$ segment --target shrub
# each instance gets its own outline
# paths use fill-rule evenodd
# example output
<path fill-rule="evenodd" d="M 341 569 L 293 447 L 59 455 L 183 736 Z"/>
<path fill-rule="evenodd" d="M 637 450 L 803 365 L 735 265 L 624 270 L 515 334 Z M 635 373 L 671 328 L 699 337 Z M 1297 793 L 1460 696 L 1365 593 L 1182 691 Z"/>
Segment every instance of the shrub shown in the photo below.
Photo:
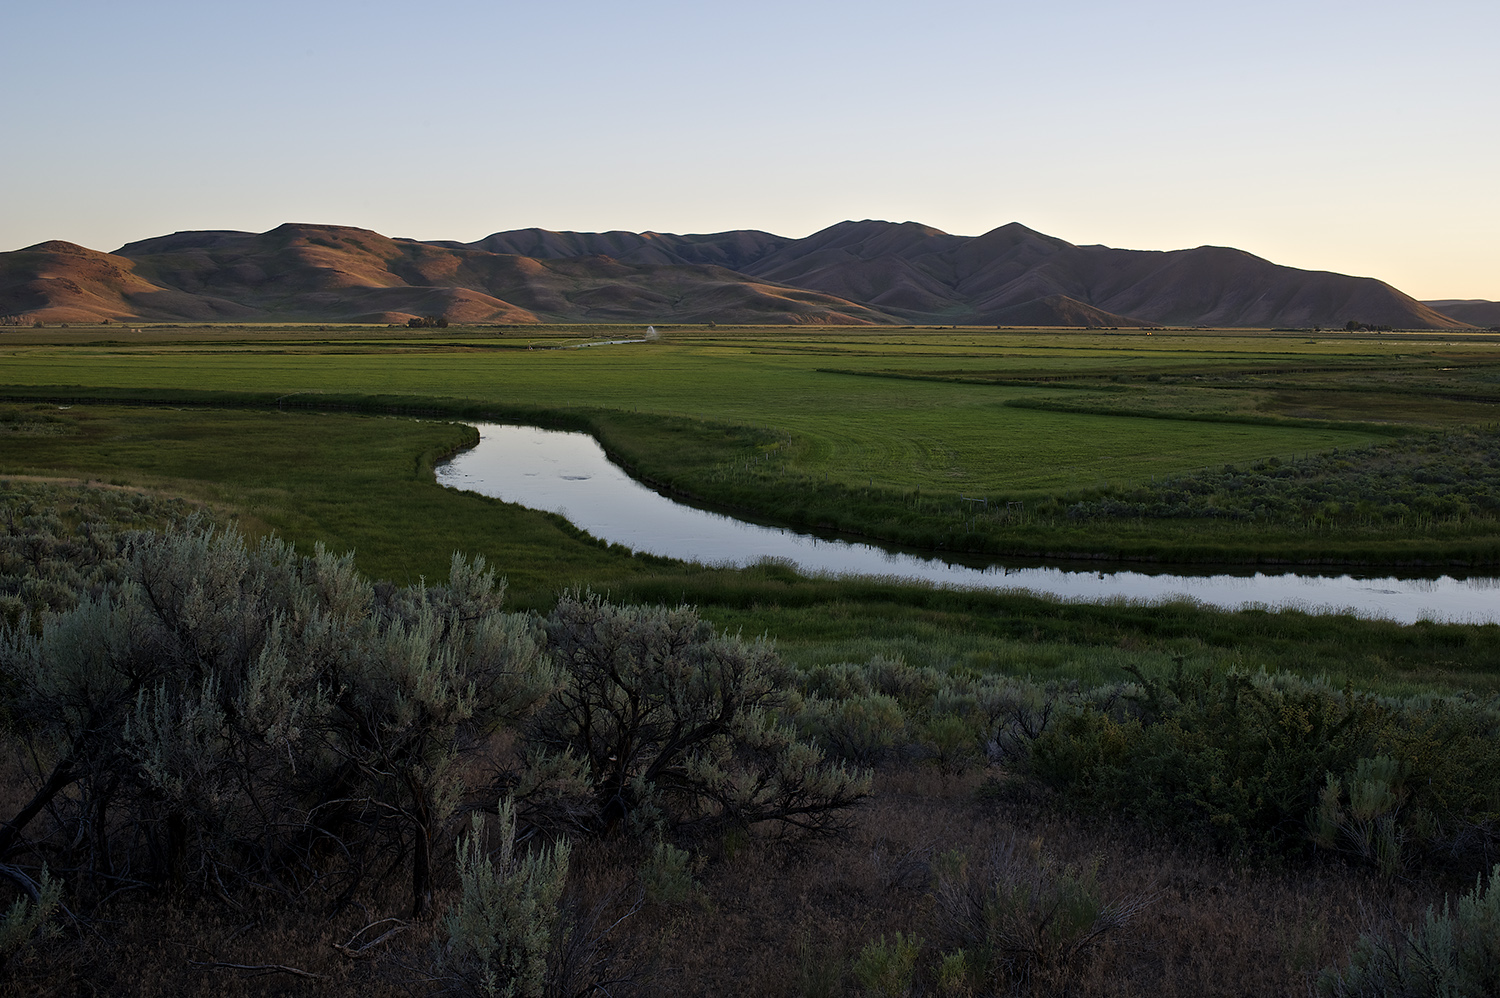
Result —
<path fill-rule="evenodd" d="M 270 539 L 248 550 L 237 534 L 190 526 L 159 535 L 142 535 L 132 542 L 126 581 L 42 621 L 38 634 L 24 627 L 0 636 L 0 659 L 43 765 L 34 796 L 0 831 L 0 860 L 17 847 L 24 830 L 44 811 L 76 823 L 96 874 L 112 872 L 116 848 L 110 829 L 123 824 L 145 845 L 160 878 L 177 879 L 190 868 L 219 882 L 248 877 L 268 887 L 310 850 L 331 848 L 349 860 L 350 892 L 362 877 L 369 852 L 411 858 L 414 912 L 425 912 L 431 892 L 433 848 L 467 784 L 457 757 L 484 737 L 534 708 L 555 686 L 532 621 L 498 611 L 503 590 L 481 561 L 454 560 L 449 587 L 376 588 L 355 571 L 351 557 L 299 556 L 285 543 Z"/>
<path fill-rule="evenodd" d="M 719 636 L 689 608 L 618 607 L 598 598 L 569 596 L 561 600 L 546 622 L 546 633 L 564 683 L 531 728 L 531 743 L 546 750 L 572 753 L 584 762 L 603 828 L 627 821 L 644 830 L 659 822 L 670 829 L 746 828 L 768 820 L 815 831 L 835 821 L 839 812 L 869 795 L 869 775 L 825 762 L 821 750 L 797 738 L 779 712 L 787 702 L 780 662 L 768 644 Z"/>
<path fill-rule="evenodd" d="M 569 850 L 565 842 L 522 858 L 515 855 L 515 815 L 513 801 L 501 802 L 493 856 L 483 848 L 484 819 L 475 814 L 470 831 L 459 843 L 457 861 L 462 893 L 443 920 L 449 944 L 438 960 L 449 972 L 455 993 L 510 998 L 537 998 L 543 994 L 548 979 L 548 961 L 559 919 L 559 903 L 568 868 Z"/>
<path fill-rule="evenodd" d="M 883 694 L 866 694 L 835 700 L 812 698 L 806 701 L 799 717 L 799 729 L 811 740 L 828 748 L 840 758 L 865 766 L 876 764 L 888 754 L 905 732 L 906 720 L 899 704 L 894 698 Z"/>
<path fill-rule="evenodd" d="M 974 707 L 984 752 L 991 761 L 1007 763 L 1021 762 L 1029 756 L 1032 744 L 1045 733 L 1054 716 L 1077 698 L 1073 683 L 1066 686 L 1051 682 L 1044 685 L 1021 680 L 992 678 L 974 685 Z"/>
<path fill-rule="evenodd" d="M 943 928 L 950 941 L 961 946 L 969 972 L 994 988 L 1009 984 L 1034 990 L 1062 986 L 1086 960 L 1102 935 L 1120 929 L 1155 899 L 1151 896 L 1106 899 L 1098 882 L 1097 861 L 1082 864 L 1062 863 L 1043 849 L 1039 840 L 1021 845 L 1013 838 L 1000 840 L 977 863 L 964 853 L 953 851 L 940 858 L 934 892 Z"/>
<path fill-rule="evenodd" d="M 1372 699 L 1349 697 L 1307 683 L 1276 688 L 1241 675 L 1214 676 L 1206 671 L 1190 672 L 1181 667 L 1164 682 L 1138 675 L 1140 691 L 1110 710 L 1086 704 L 1050 726 L 1033 744 L 1028 766 L 1041 779 L 1063 789 L 1070 799 L 1132 814 L 1156 825 L 1198 829 L 1229 845 L 1278 848 L 1298 844 L 1325 772 L 1349 768 L 1364 749 L 1381 708 Z"/>
<path fill-rule="evenodd" d="M 933 760 L 945 775 L 956 775 L 965 771 L 975 758 L 975 732 L 965 719 L 955 714 L 942 714 L 929 719 L 923 727 L 923 740 L 933 753 Z"/>
<path fill-rule="evenodd" d="M 940 998 L 972 998 L 975 992 L 967 953 L 962 948 L 943 955 L 937 969 L 936 991 Z"/>
<path fill-rule="evenodd" d="M 1075 698 L 1034 740 L 1019 743 L 1026 753 L 1021 768 L 1031 777 L 1054 788 L 1072 806 L 1125 813 L 1157 827 L 1195 830 L 1231 848 L 1295 853 L 1313 843 L 1396 872 L 1423 851 L 1461 857 L 1495 836 L 1500 800 L 1500 725 L 1495 703 L 1460 697 L 1380 698 L 1288 676 L 1213 675 L 1180 667 L 1165 680 L 1144 678 L 1112 695 Z"/>
<path fill-rule="evenodd" d="M 1404 785 L 1405 766 L 1387 756 L 1359 759 L 1353 772 L 1343 780 L 1329 773 L 1315 809 L 1308 819 L 1313 841 L 1323 848 L 1345 850 L 1378 867 L 1383 874 L 1390 876 L 1399 872 L 1403 864 L 1402 849 L 1405 831 L 1398 823 L 1399 812 L 1407 796 Z"/>
<path fill-rule="evenodd" d="M 917 961 L 923 941 L 915 935 L 905 936 L 897 932 L 893 943 L 887 944 L 884 936 L 877 942 L 870 942 L 863 948 L 852 967 L 853 975 L 865 992 L 873 998 L 905 998 L 912 993 Z"/>
<path fill-rule="evenodd" d="M 1326 968 L 1319 981 L 1320 993 L 1335 998 L 1454 998 L 1500 994 L 1500 864 L 1489 872 L 1487 887 L 1482 876 L 1471 890 L 1460 897 L 1455 910 L 1446 903 L 1440 916 L 1430 907 L 1422 924 L 1409 928 L 1401 939 L 1362 934 L 1346 969 Z"/>
<path fill-rule="evenodd" d="M 666 842 L 657 842 L 641 871 L 646 899 L 654 903 L 673 905 L 685 902 L 696 885 L 689 868 L 691 854 Z"/>
<path fill-rule="evenodd" d="M 62 883 L 50 877 L 44 867 L 39 880 L 35 881 L 19 870 L 7 867 L 0 870 L 0 875 L 18 884 L 25 895 L 16 900 L 0 919 L 0 972 L 12 958 L 41 938 L 45 938 L 56 931 L 50 920 L 60 906 Z"/>

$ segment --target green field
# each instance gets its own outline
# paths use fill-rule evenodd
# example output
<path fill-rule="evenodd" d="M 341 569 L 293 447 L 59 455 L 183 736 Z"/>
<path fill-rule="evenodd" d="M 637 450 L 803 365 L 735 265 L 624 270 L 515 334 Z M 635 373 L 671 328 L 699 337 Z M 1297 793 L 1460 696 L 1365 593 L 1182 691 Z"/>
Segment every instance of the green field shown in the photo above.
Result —
<path fill-rule="evenodd" d="M 916 595 L 914 589 L 813 584 L 770 569 L 714 571 L 633 556 L 582 536 L 558 518 L 435 486 L 430 464 L 471 437 L 454 419 L 519 419 L 592 430 L 636 474 L 730 509 L 926 546 L 1012 553 L 1074 553 L 1207 561 L 1495 562 L 1500 555 L 1498 520 L 1478 503 L 1422 506 L 1423 495 L 1373 499 L 1305 514 L 1293 499 L 1263 515 L 1166 517 L 1078 514 L 1188 479 L 1227 495 L 1250 470 L 1309 468 L 1335 491 L 1356 471 L 1395 462 L 1386 452 L 1434 434 L 1470 433 L 1447 460 L 1471 471 L 1494 423 L 1491 392 L 1500 397 L 1500 339 L 1490 336 L 1249 334 L 1237 331 L 1090 332 L 884 329 L 666 329 L 660 342 L 548 350 L 637 334 L 639 330 L 545 328 L 423 331 L 145 327 L 14 331 L 0 335 L 0 379 L 12 427 L 0 437 L 0 475 L 91 479 L 195 497 L 254 534 L 273 531 L 300 545 L 356 551 L 364 571 L 400 582 L 442 578 L 453 550 L 483 554 L 509 578 L 511 606 L 545 608 L 566 588 L 606 589 L 620 597 L 700 603 L 715 621 L 778 638 L 794 659 L 866 658 L 881 645 L 924 664 L 1097 676 L 1138 660 L 1154 667 L 1186 654 L 1220 668 L 1284 666 L 1370 681 L 1490 686 L 1493 654 L 1453 655 L 1452 637 L 1391 640 L 1360 624 L 1337 641 L 1271 639 L 1263 621 L 1187 608 L 1146 616 L 1104 611 L 1111 623 L 1087 625 L 1041 601 Z M 1018 503 L 1024 512 L 974 517 L 961 495 Z M 1123 657 L 1099 657 L 1100 646 L 1124 648 Z"/>

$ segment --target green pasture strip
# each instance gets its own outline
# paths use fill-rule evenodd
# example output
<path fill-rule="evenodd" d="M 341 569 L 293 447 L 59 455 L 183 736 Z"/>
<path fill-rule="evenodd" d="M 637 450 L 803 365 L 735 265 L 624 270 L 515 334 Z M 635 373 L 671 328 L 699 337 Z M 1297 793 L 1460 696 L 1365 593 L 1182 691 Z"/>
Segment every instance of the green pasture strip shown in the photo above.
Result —
<path fill-rule="evenodd" d="M 274 532 L 309 551 L 319 542 L 335 552 L 355 551 L 365 572 L 400 583 L 445 579 L 454 551 L 483 555 L 510 577 L 512 600 L 522 607 L 549 605 L 560 590 L 654 569 L 662 560 L 637 557 L 590 539 L 560 517 L 437 486 L 432 478 L 432 462 L 475 439 L 472 429 L 458 424 L 354 415 L 191 409 L 79 407 L 66 411 L 76 430 L 72 435 L 6 439 L 0 453 L 0 476 L 66 476 L 179 494 L 208 504 L 222 519 L 237 519 L 249 535 Z"/>
<path fill-rule="evenodd" d="M 1388 424 L 1348 421 L 1317 420 L 1291 417 L 1265 416 L 1242 413 L 1187 412 L 1120 405 L 1093 405 L 1074 399 L 1018 398 L 1006 400 L 1005 405 L 1012 407 L 1092 415 L 1148 419 L 1176 419 L 1201 422 L 1345 430 L 1378 435 L 1400 435 L 1410 431 L 1407 427 Z"/>
<path fill-rule="evenodd" d="M 1073 334 L 786 329 L 673 330 L 659 343 L 583 349 L 473 350 L 451 335 L 415 351 L 393 330 L 390 349 L 322 347 L 295 352 L 273 343 L 238 354 L 128 347 L 0 347 L 10 397 L 338 409 L 529 423 L 590 431 L 637 476 L 719 507 L 802 526 L 835 529 L 922 547 L 1001 554 L 1056 556 L 1086 554 L 1148 559 L 1483 563 L 1496 558 L 1493 525 L 1331 530 L 1325 525 L 1147 521 L 1087 526 L 1064 517 L 1068 504 L 1206 469 L 1357 447 L 1412 425 L 1472 420 L 1479 410 L 1421 394 L 1357 394 L 1363 407 L 1345 415 L 1337 393 L 1267 390 L 1245 377 L 1243 390 L 1129 382 L 1092 397 L 1038 387 L 862 377 L 825 371 L 819 353 L 846 344 L 909 342 L 938 354 L 968 351 L 974 342 L 1022 344 L 1062 354 L 1155 337 Z M 1234 334 L 1175 337 L 1204 350 L 1271 358 L 1296 341 Z M 1304 343 L 1310 350 L 1349 353 L 1356 364 L 1423 344 L 1393 339 Z M 578 332 L 596 339 L 640 328 L 568 327 L 537 331 L 563 343 Z M 994 353 L 979 360 L 943 356 L 932 362 L 995 371 Z M 871 356 L 847 361 L 860 367 L 891 362 Z M 255 331 L 240 330 L 240 339 L 255 347 Z M 1469 371 L 1450 374 L 1455 381 L 1482 376 Z"/>
<path fill-rule="evenodd" d="M 1226 378 L 1259 377 L 1328 373 L 1380 373 L 1409 370 L 1413 365 L 1374 358 L 1348 359 L 1336 366 L 1323 362 L 1267 364 L 1265 358 L 1218 356 L 1210 363 L 1201 358 L 1193 358 L 1194 363 L 1170 364 L 1158 355 L 1112 353 L 1106 358 L 1079 356 L 1066 366 L 1057 363 L 1057 356 L 1035 354 L 1014 360 L 1051 361 L 1047 366 L 1024 367 L 1016 363 L 1004 370 L 937 368 L 879 369 L 825 368 L 826 372 L 899 379 L 932 380 L 979 384 L 1025 384 L 1073 381 L 1080 377 L 1125 380 L 1139 376 L 1177 379 L 1199 377 Z M 890 353 L 872 354 L 890 362 Z"/>
<path fill-rule="evenodd" d="M 778 565 L 760 565 L 736 572 L 693 570 L 656 577 L 644 574 L 610 588 L 615 600 L 654 603 L 693 603 L 722 629 L 774 638 L 783 657 L 802 667 L 834 662 L 865 662 L 877 654 L 960 674 L 998 672 L 1047 680 L 1077 680 L 1086 685 L 1122 681 L 1131 666 L 1151 675 L 1168 674 L 1178 660 L 1217 672 L 1285 671 L 1392 695 L 1456 690 L 1500 691 L 1500 626 L 1422 622 L 1411 625 L 1339 615 L 1316 615 L 1295 611 L 1225 611 L 1186 601 L 1151 604 L 1125 602 L 1071 603 L 1019 591 L 995 592 L 927 587 L 873 579 L 805 579 Z"/>
<path fill-rule="evenodd" d="M 1446 538 L 1403 539 L 1361 533 L 1352 549 L 1327 531 L 1250 530 L 1236 524 L 1146 522 L 1097 528 L 1057 519 L 1064 509 L 1056 495 L 1071 485 L 1073 498 L 1084 498 L 1106 488 L 1150 482 L 1143 469 L 1180 475 L 1185 453 L 1205 463 L 1222 457 L 1280 452 L 1290 458 L 1322 446 L 1363 442 L 1369 435 L 1262 427 L 1214 426 L 1211 436 L 1187 424 L 1140 420 L 1145 431 L 1119 419 L 1040 413 L 1033 419 L 1079 421 L 1084 425 L 1055 429 L 1052 439 L 1016 446 L 997 460 L 1019 469 L 1042 453 L 1051 461 L 1034 467 L 1040 479 L 1024 490 L 1003 479 L 1000 490 L 965 472 L 959 447 L 997 446 L 984 435 L 985 427 L 944 426 L 942 412 L 919 410 L 903 417 L 904 429 L 879 413 L 854 414 L 834 423 L 807 421 L 797 433 L 646 413 L 478 403 L 468 400 L 310 393 L 271 397 L 262 393 L 213 393 L 140 391 L 136 400 L 282 406 L 287 411 L 308 407 L 394 412 L 407 415 L 523 422 L 591 432 L 637 476 L 703 501 L 797 525 L 837 530 L 928 548 L 1047 557 L 1099 556 L 1201 562 L 1337 560 L 1382 563 L 1424 562 L 1423 549 Z M 882 471 L 863 484 L 817 472 L 817 446 L 837 455 L 865 446 Z M 1097 457 L 1100 443 L 1114 450 L 1092 489 L 1078 489 L 1080 467 Z M 58 400 L 123 399 L 129 394 L 114 390 L 34 390 Z M 1026 426 L 1030 412 L 1010 420 L 1010 433 Z M 1006 501 L 1020 502 L 1027 516 L 1011 517 Z M 1455 553 L 1441 544 L 1432 557 L 1453 561 Z M 956 446 L 936 446 L 932 439 L 944 432 Z M 1390 551 L 1381 551 L 1382 541 L 1403 541 Z M 853 435 L 867 425 L 867 440 Z M 984 498 L 982 514 L 972 500 Z M 1113 483 L 1104 474 L 1121 473 Z"/>
<path fill-rule="evenodd" d="M 304 402 L 323 395 L 412 396 L 563 411 L 588 409 L 698 419 L 790 435 L 796 448 L 782 453 L 794 472 L 854 486 L 1035 495 L 1211 465 L 1352 444 L 1362 438 L 1342 431 L 1258 429 L 1246 437 L 1243 427 L 1166 429 L 1158 425 L 1143 432 L 1127 420 L 1079 423 L 1076 414 L 1022 413 L 998 407 L 1008 397 L 1016 397 L 983 386 L 877 381 L 819 374 L 797 358 L 751 355 L 725 348 L 681 349 L 646 344 L 621 348 L 387 357 L 253 354 L 230 359 L 185 355 L 135 356 L 120 354 L 12 357 L 5 363 L 8 382 L 56 387 L 55 395 L 76 384 L 134 389 L 178 388 L 294 395 Z"/>

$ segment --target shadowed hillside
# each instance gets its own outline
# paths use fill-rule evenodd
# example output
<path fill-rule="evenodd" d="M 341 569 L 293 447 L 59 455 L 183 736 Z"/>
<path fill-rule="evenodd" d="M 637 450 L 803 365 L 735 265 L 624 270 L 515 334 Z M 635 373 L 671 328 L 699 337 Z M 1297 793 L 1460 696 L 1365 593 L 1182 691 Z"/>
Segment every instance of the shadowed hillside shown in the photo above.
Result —
<path fill-rule="evenodd" d="M 747 272 L 749 267 L 769 253 L 793 240 L 755 230 L 737 230 L 705 235 L 676 235 L 651 232 L 635 233 L 616 231 L 601 233 L 560 232 L 532 228 L 496 233 L 472 243 L 453 243 L 444 245 L 541 258 L 560 258 L 605 255 L 630 264 L 709 264 Z"/>
<path fill-rule="evenodd" d="M 1165 252 L 1078 246 L 1013 223 L 976 237 L 955 236 L 922 224 L 844 221 L 800 240 L 749 230 L 693 235 L 615 232 L 585 233 L 528 229 L 496 233 L 472 243 L 399 239 L 352 227 L 287 223 L 262 234 L 219 230 L 180 233 L 133 242 L 110 255 L 55 241 L 0 256 L 0 316 L 12 321 L 212 320 L 404 322 L 427 315 L 463 323 L 614 322 L 789 324 L 964 324 L 1038 326 L 1118 326 L 1341 327 L 1350 321 L 1396 328 L 1466 329 L 1471 314 L 1487 326 L 1485 303 L 1455 302 L 1445 315 L 1377 280 L 1281 267 L 1239 250 L 1211 247 Z"/>
<path fill-rule="evenodd" d="M 1457 300 L 1449 300 L 1429 301 L 1422 303 L 1447 316 L 1476 326 L 1485 327 L 1500 326 L 1500 302 L 1479 299 Z"/>
<path fill-rule="evenodd" d="M 1103 313 L 1094 324 L 1157 324 L 1256 327 L 1342 325 L 1350 319 L 1399 328 L 1457 328 L 1463 326 L 1379 281 L 1278 266 L 1242 251 L 1213 247 L 1167 252 L 1123 250 L 1097 246 L 1077 246 L 1012 223 L 977 237 L 958 237 L 916 223 L 845 222 L 784 246 L 748 268 L 750 273 L 863 301 L 912 320 L 975 323 L 1012 323 L 1011 309 L 1061 297 Z"/>

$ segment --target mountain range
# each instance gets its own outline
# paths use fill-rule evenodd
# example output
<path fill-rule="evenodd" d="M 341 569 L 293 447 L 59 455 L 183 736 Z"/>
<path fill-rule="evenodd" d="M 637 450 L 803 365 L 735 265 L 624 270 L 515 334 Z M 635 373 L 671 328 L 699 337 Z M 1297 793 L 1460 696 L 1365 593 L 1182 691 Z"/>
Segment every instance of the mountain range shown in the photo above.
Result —
<path fill-rule="evenodd" d="M 585 233 L 527 229 L 498 232 L 471 243 L 391 238 L 369 230 L 335 225 L 285 224 L 266 232 L 190 231 L 136 241 L 107 254 L 57 240 L 0 255 L 0 318 L 10 323 L 125 321 L 293 321 L 397 323 L 432 315 L 457 323 L 615 322 L 765 324 L 918 324 L 1052 326 L 1342 327 L 1349 321 L 1394 328 L 1459 329 L 1500 321 L 1496 303 L 1467 301 L 1422 304 L 1379 280 L 1283 267 L 1239 250 L 1212 246 L 1162 252 L 1075 245 L 1013 222 L 976 237 L 954 236 L 923 224 L 848 220 L 797 240 L 751 229 L 694 235 L 619 232 Z"/>

